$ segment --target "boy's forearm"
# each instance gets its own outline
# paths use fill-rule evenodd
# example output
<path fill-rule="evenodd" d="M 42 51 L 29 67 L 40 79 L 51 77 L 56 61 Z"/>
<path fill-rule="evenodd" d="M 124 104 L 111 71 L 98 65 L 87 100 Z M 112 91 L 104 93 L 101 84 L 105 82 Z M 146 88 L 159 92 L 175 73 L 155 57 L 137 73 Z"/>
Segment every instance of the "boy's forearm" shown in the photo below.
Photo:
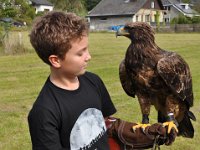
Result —
<path fill-rule="evenodd" d="M 161 125 L 163 124 L 157 123 L 152 125 L 148 127 L 146 127 L 145 131 L 143 131 L 140 129 L 138 129 L 134 132 L 132 129 L 133 125 L 136 125 L 136 123 L 132 123 L 115 118 L 108 118 L 106 119 L 107 131 L 109 138 L 111 138 L 115 139 L 117 143 L 123 147 L 126 146 L 127 148 L 130 147 L 138 149 L 150 148 L 154 146 L 155 145 L 161 145 L 165 144 L 168 145 L 172 143 L 174 141 L 177 134 L 178 133 L 174 132 L 169 135 L 168 136 L 166 128 Z"/>

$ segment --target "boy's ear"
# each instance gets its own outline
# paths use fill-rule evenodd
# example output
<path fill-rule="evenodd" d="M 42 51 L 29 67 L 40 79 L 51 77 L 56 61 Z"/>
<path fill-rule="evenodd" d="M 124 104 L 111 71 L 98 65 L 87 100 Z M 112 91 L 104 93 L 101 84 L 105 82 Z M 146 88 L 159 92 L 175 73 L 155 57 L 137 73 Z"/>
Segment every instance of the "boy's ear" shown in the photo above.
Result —
<path fill-rule="evenodd" d="M 59 57 L 56 55 L 50 55 L 49 58 L 49 60 L 52 66 L 56 68 L 60 68 L 60 66 L 61 66 Z"/>

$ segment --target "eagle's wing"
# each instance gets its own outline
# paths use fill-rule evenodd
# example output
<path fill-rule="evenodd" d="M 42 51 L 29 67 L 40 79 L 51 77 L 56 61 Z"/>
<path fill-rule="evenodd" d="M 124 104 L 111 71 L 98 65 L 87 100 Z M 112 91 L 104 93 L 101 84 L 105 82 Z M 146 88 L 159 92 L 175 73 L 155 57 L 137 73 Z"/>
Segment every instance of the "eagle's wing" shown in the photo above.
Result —
<path fill-rule="evenodd" d="M 122 86 L 127 95 L 132 96 L 130 97 L 135 97 L 135 92 L 133 84 L 130 78 L 127 74 L 126 68 L 125 65 L 125 60 L 122 60 L 121 64 L 120 62 L 119 71 L 119 75 L 121 83 Z"/>
<path fill-rule="evenodd" d="M 192 84 L 192 80 L 190 72 L 189 67 L 185 61 L 178 55 L 175 53 L 171 53 L 171 54 L 159 60 L 157 65 L 157 69 L 159 74 L 165 82 L 170 89 L 171 90 L 172 90 L 174 94 L 184 101 L 188 101 L 187 102 L 190 108 L 193 104 L 193 99 Z"/>

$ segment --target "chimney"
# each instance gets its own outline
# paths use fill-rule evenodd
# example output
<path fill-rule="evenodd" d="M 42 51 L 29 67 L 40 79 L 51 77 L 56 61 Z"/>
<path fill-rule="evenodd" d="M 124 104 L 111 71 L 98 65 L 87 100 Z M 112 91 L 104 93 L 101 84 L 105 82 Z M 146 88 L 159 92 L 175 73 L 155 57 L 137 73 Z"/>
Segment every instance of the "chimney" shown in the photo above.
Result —
<path fill-rule="evenodd" d="M 189 8 L 189 4 L 185 4 L 185 9 L 188 9 Z"/>
<path fill-rule="evenodd" d="M 124 0 L 125 3 L 129 3 L 131 1 L 129 0 Z"/>

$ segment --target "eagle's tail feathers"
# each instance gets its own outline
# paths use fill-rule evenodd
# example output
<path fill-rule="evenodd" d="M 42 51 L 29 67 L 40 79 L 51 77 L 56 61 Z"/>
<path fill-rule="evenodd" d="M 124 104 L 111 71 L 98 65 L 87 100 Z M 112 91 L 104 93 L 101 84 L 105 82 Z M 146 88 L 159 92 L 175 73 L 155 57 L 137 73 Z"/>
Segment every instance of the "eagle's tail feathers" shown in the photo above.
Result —
<path fill-rule="evenodd" d="M 190 118 L 192 119 L 191 117 L 194 117 L 193 120 L 194 119 L 196 119 L 194 116 L 195 115 L 189 116 L 191 115 L 184 115 L 184 116 L 183 120 L 179 123 L 178 129 L 179 131 L 178 135 L 189 138 L 193 138 L 194 134 L 194 129 L 192 124 Z M 190 112 L 190 114 L 193 114 L 193 113 Z"/>
<path fill-rule="evenodd" d="M 188 111 L 188 114 L 189 118 L 193 120 L 194 121 L 196 121 L 196 118 L 194 114 L 190 111 Z"/>

